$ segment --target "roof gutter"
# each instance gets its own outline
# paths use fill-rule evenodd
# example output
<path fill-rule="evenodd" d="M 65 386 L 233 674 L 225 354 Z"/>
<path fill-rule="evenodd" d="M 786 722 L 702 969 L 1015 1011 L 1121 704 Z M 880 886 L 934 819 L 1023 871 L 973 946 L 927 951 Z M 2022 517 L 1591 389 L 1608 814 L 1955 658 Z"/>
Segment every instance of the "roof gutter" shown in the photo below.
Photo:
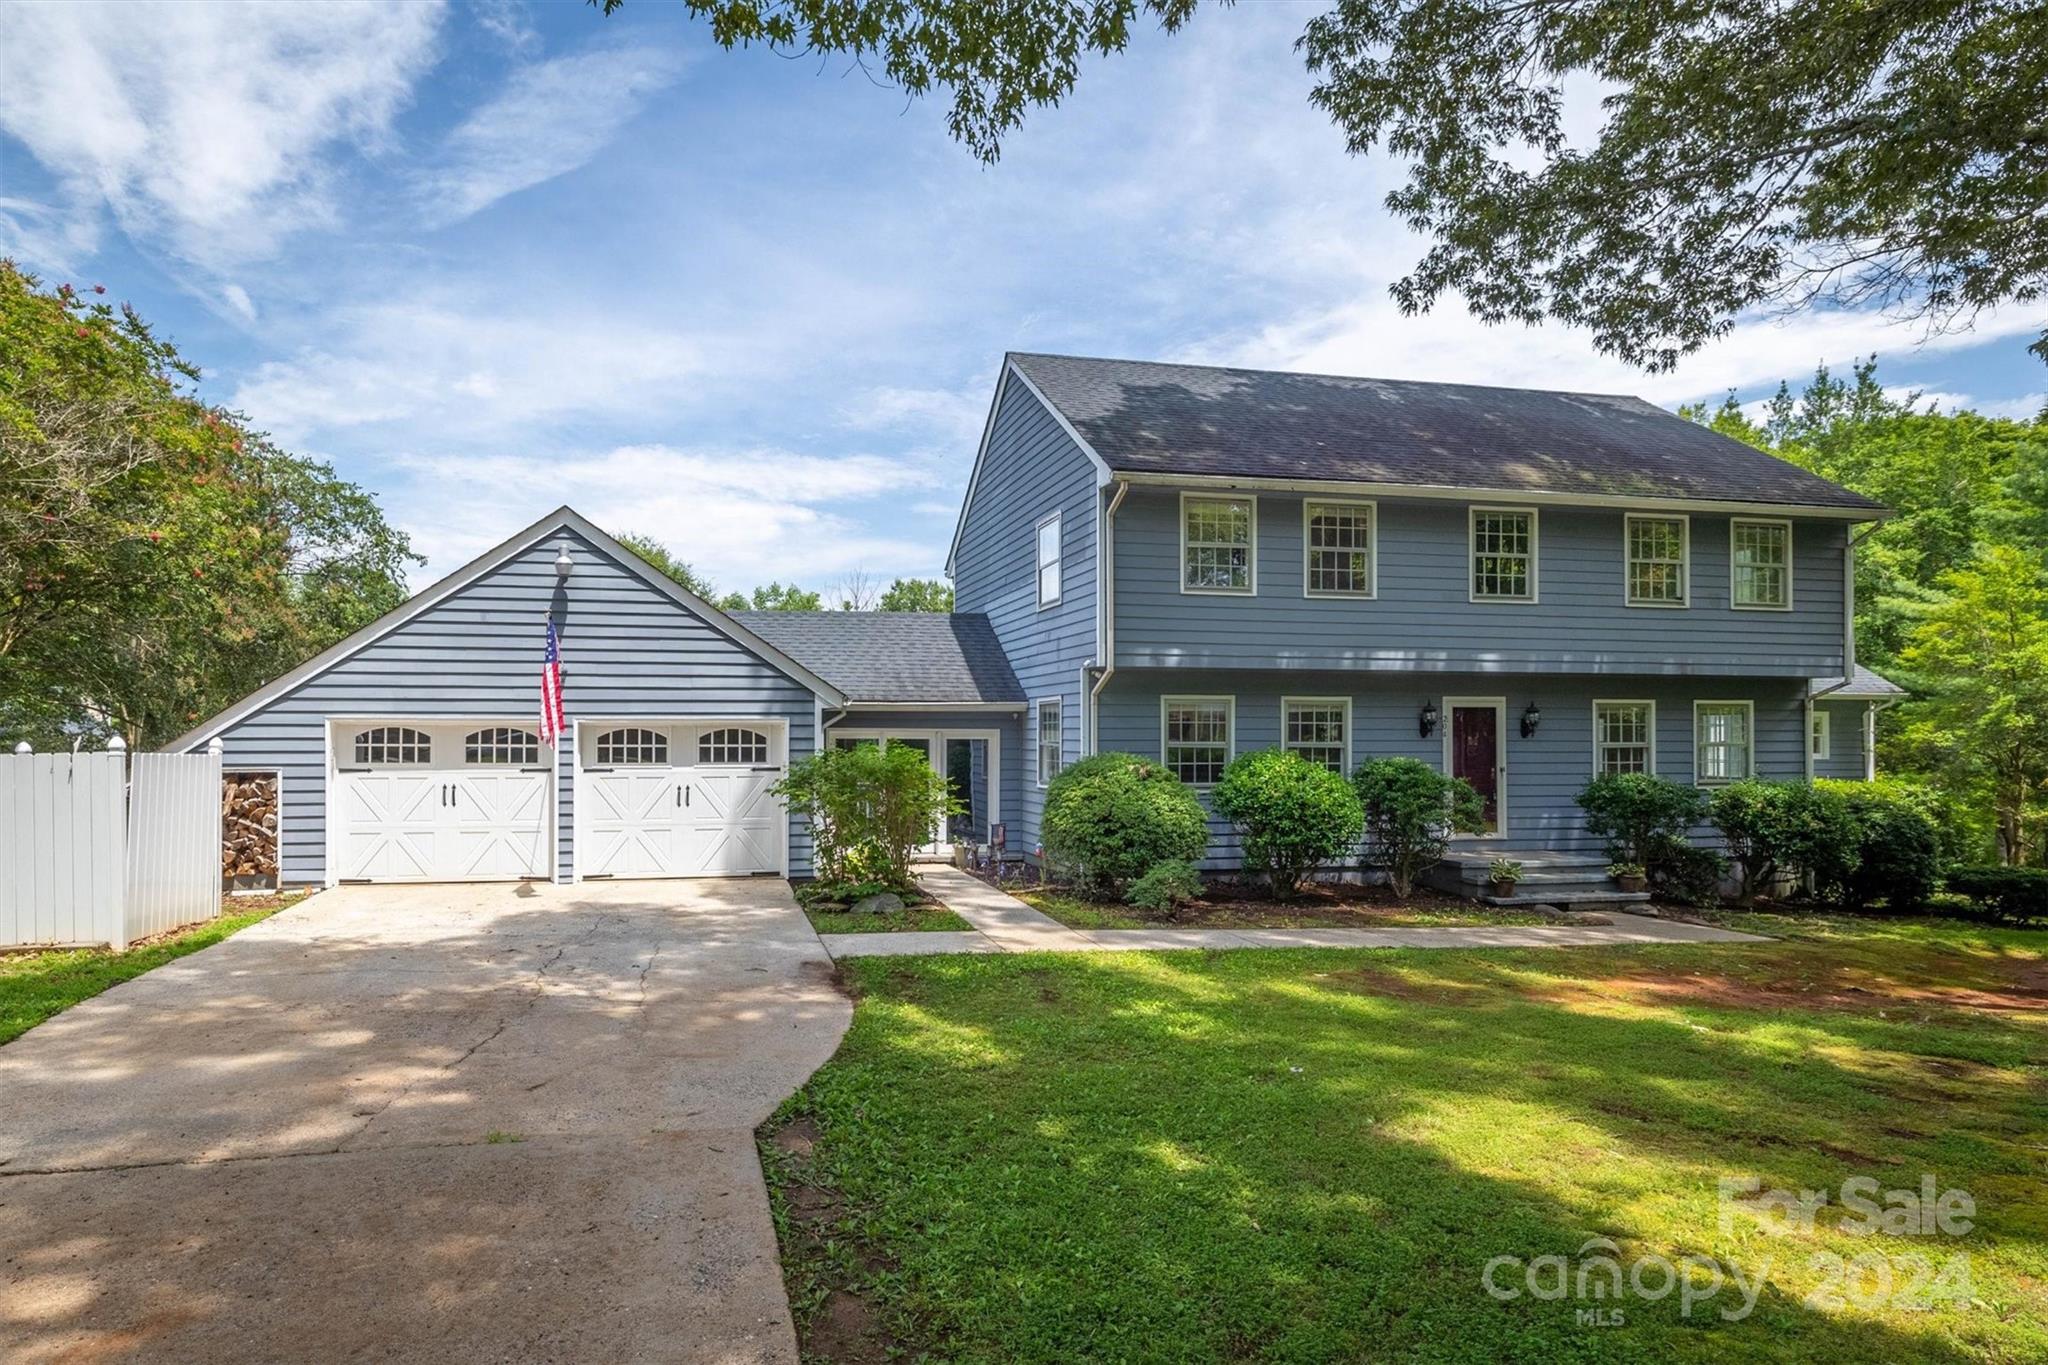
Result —
<path fill-rule="evenodd" d="M 1312 492 L 1453 501 L 1500 500 L 1545 506 L 1673 509 L 1739 515 L 1785 515 L 1852 522 L 1882 522 L 1895 514 L 1888 507 L 1852 508 L 1822 505 L 1630 495 L 1575 493 L 1496 487 L 1412 484 L 1351 480 L 1315 480 L 1237 476 L 1117 471 L 1116 480 L 1130 485 Z"/>
<path fill-rule="evenodd" d="M 1088 731 L 1088 750 L 1091 755 L 1099 750 L 1098 727 L 1099 697 L 1115 672 L 1114 625 L 1115 621 L 1114 518 L 1130 487 L 1130 480 L 1118 479 L 1105 512 L 1098 540 L 1100 559 L 1098 577 L 1102 585 L 1102 617 L 1103 667 L 1089 693 L 1087 721 Z"/>

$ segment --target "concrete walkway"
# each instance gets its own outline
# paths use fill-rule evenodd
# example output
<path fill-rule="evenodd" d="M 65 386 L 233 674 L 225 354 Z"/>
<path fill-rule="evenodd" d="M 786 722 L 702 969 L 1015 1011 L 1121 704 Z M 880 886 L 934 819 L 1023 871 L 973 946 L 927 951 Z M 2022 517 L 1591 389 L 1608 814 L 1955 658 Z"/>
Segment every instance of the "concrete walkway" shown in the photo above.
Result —
<path fill-rule="evenodd" d="M 1589 946 L 1697 942 L 1764 942 L 1763 937 L 1723 929 L 1618 912 L 1604 912 L 1611 924 L 1504 925 L 1385 928 L 1075 930 L 981 880 L 948 866 L 918 868 L 917 880 L 928 893 L 974 926 L 973 932 L 829 935 L 820 938 L 834 958 L 952 953 L 1311 947 L 1441 948 Z"/>
<path fill-rule="evenodd" d="M 0 1359 L 8 1362 L 353 1360 L 795 1362 L 797 1349 L 752 1131 L 834 1051 L 851 1015 L 816 936 L 779 878 L 716 881 L 338 888 L 73 1008 L 0 1049 Z"/>

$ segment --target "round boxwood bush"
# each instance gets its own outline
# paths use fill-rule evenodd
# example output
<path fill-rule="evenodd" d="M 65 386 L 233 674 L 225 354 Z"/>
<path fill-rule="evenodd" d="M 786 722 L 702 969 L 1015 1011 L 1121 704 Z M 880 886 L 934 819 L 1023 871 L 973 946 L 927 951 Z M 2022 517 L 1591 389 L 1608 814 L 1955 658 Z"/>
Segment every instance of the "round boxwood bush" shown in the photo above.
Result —
<path fill-rule="evenodd" d="M 1245 871 L 1263 874 L 1275 897 L 1290 898 L 1313 869 L 1342 857 L 1356 846 L 1365 820 L 1362 804 L 1349 782 L 1323 765 L 1286 751 L 1271 749 L 1243 754 L 1226 766 L 1211 797 L 1217 812 L 1233 823 L 1241 835 L 1241 857 Z"/>
<path fill-rule="evenodd" d="M 1087 890 L 1118 897 L 1126 884 L 1165 860 L 1198 861 L 1207 847 L 1207 815 L 1191 790 L 1157 761 L 1132 754 L 1111 752 L 1088 757 L 1060 771 L 1048 788 L 1041 835 L 1047 855 L 1058 866 L 1076 873 Z"/>

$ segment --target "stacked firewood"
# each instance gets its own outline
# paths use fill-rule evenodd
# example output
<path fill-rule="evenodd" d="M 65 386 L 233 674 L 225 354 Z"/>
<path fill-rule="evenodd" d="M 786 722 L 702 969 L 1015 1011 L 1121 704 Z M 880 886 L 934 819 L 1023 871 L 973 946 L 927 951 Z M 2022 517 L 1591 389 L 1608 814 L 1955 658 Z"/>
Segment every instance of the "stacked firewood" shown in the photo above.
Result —
<path fill-rule="evenodd" d="M 277 833 L 279 821 L 277 779 L 274 773 L 226 773 L 222 777 L 222 879 L 275 879 L 278 869 Z"/>

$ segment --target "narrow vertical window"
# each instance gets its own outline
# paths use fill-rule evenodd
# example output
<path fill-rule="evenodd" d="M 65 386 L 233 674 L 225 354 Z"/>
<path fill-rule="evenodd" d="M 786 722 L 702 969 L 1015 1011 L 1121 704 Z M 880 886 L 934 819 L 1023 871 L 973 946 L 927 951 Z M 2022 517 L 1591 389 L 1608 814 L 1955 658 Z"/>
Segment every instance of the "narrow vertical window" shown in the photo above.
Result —
<path fill-rule="evenodd" d="M 1341 775 L 1347 767 L 1349 703 L 1342 699 L 1288 699 L 1283 702 L 1283 748 Z"/>
<path fill-rule="evenodd" d="M 1183 590 L 1192 592 L 1249 593 L 1255 592 L 1255 501 L 1249 498 L 1184 495 L 1182 502 Z"/>
<path fill-rule="evenodd" d="M 1719 785 L 1748 779 L 1753 773 L 1753 708 L 1749 702 L 1698 702 L 1695 706 L 1696 782 L 1701 785 Z"/>
<path fill-rule="evenodd" d="M 1058 512 L 1037 524 L 1036 537 L 1037 600 L 1040 609 L 1060 602 L 1062 590 L 1061 547 L 1062 518 Z"/>
<path fill-rule="evenodd" d="M 1037 786 L 1046 787 L 1061 769 L 1063 758 L 1062 704 L 1059 698 L 1038 701 L 1036 710 L 1037 724 Z"/>
<path fill-rule="evenodd" d="M 1810 756 L 1816 760 L 1827 760 L 1831 758 L 1831 717 L 1827 710 L 1815 708 L 1812 715 L 1812 725 L 1810 735 Z"/>
<path fill-rule="evenodd" d="M 1533 602 L 1537 599 L 1537 544 L 1536 513 L 1532 510 L 1473 508 L 1470 515 L 1471 596 L 1474 601 Z"/>
<path fill-rule="evenodd" d="M 1631 514 L 1625 517 L 1626 565 L 1626 600 L 1630 606 L 1684 606 L 1688 603 L 1689 519 L 1683 516 L 1643 516 Z"/>
<path fill-rule="evenodd" d="M 1600 775 L 1640 773 L 1654 773 L 1654 703 L 1647 701 L 1599 701 L 1594 703 L 1595 774 Z"/>
<path fill-rule="evenodd" d="M 1373 540 L 1376 509 L 1370 502 L 1305 501 L 1304 506 L 1305 594 L 1312 596 L 1372 597 L 1375 593 Z"/>
<path fill-rule="evenodd" d="M 1734 519 L 1730 524 L 1732 606 L 1744 609 L 1790 609 L 1792 600 L 1791 526 L 1790 522 Z"/>
<path fill-rule="evenodd" d="M 1218 781 L 1231 756 L 1233 701 L 1229 698 L 1168 698 L 1162 698 L 1162 762 L 1181 780 L 1193 786 L 1209 787 Z"/>

